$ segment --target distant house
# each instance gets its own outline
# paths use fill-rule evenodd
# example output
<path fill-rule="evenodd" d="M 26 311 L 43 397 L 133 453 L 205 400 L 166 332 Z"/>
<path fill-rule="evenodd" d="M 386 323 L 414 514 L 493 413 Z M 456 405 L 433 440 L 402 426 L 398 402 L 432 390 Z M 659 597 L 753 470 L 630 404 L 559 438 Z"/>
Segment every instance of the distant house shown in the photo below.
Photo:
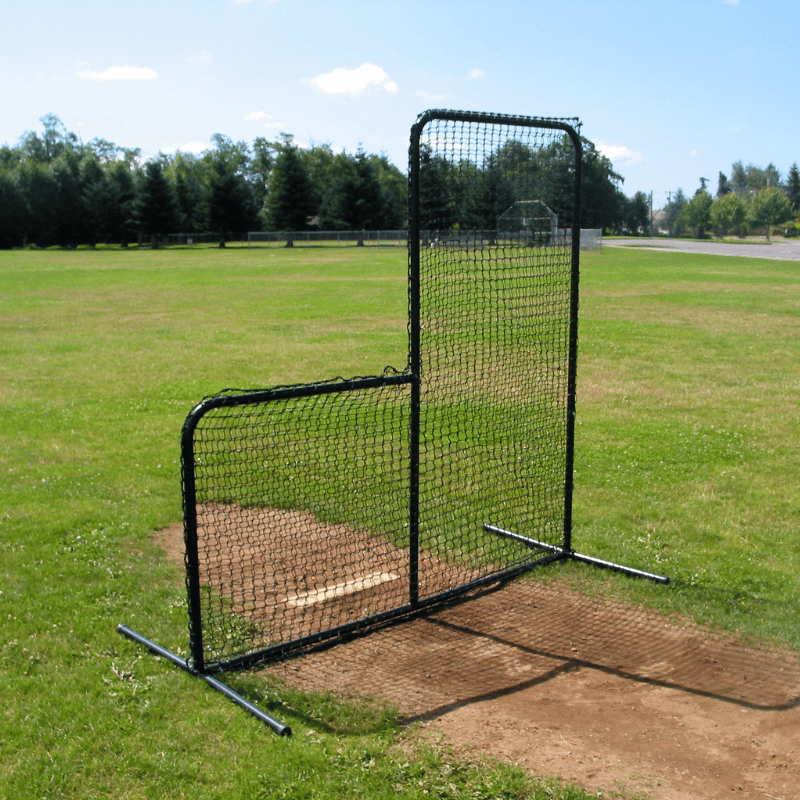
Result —
<path fill-rule="evenodd" d="M 669 231 L 666 226 L 666 209 L 659 209 L 653 213 L 652 228 L 654 234 L 669 234 Z"/>

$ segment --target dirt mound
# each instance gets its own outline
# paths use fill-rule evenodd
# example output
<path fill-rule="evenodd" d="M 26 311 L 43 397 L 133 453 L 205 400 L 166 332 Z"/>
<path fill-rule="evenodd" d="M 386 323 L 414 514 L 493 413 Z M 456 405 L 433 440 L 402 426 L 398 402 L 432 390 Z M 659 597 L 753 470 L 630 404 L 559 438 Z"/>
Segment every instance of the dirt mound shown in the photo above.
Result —
<path fill-rule="evenodd" d="M 427 616 L 269 668 L 293 686 L 308 690 L 340 690 L 384 699 L 396 704 L 408 722 L 420 722 L 430 730 L 443 732 L 452 742 L 521 763 L 534 772 L 561 776 L 592 790 L 624 787 L 667 800 L 714 800 L 733 797 L 796 800 L 800 795 L 800 665 L 799 655 L 753 648 L 690 625 L 679 625 L 637 608 L 590 598 L 558 586 L 543 586 L 530 579 L 495 588 Z M 177 525 L 159 537 L 172 556 L 182 560 L 182 529 Z"/>

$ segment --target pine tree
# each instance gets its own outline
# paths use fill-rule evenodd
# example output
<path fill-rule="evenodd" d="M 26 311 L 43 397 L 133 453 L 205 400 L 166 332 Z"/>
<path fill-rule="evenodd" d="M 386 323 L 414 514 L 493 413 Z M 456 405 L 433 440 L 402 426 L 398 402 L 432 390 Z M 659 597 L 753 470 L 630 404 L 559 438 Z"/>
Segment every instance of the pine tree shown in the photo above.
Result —
<path fill-rule="evenodd" d="M 157 248 L 159 237 L 166 235 L 170 230 L 175 228 L 177 219 L 177 210 L 176 201 L 171 187 L 163 173 L 163 167 L 160 160 L 149 161 L 145 166 L 144 175 L 133 203 L 133 215 L 139 227 L 141 233 L 150 236 L 152 245 Z"/>
<path fill-rule="evenodd" d="M 348 219 L 351 228 L 355 230 L 375 230 L 381 228 L 384 220 L 384 202 L 382 190 L 375 170 L 363 150 L 359 148 L 354 159 L 356 183 L 353 187 L 353 201 L 349 210 Z"/>
<path fill-rule="evenodd" d="M 125 161 L 115 161 L 108 166 L 108 182 L 112 200 L 112 206 L 108 221 L 109 227 L 109 238 L 113 241 L 118 241 L 123 247 L 127 247 L 132 234 L 135 223 L 133 216 L 133 204 L 135 197 L 135 191 L 133 175 L 129 164 Z"/>
<path fill-rule="evenodd" d="M 209 227 L 218 234 L 220 247 L 225 247 L 225 242 L 233 232 L 241 232 L 252 227 L 254 217 L 252 196 L 244 178 L 232 169 L 230 163 L 218 158 L 212 171 L 209 204 Z"/>
<path fill-rule="evenodd" d="M 109 221 L 112 213 L 113 199 L 110 185 L 97 157 L 92 153 L 83 159 L 80 166 L 80 183 L 84 215 L 83 224 L 85 237 L 93 248 L 97 241 L 108 241 L 110 233 Z"/>
<path fill-rule="evenodd" d="M 264 211 L 265 222 L 268 230 L 296 231 L 306 229 L 307 219 L 313 212 L 312 190 L 307 171 L 294 145 L 285 144 L 275 161 L 271 176 L 270 184 Z"/>
<path fill-rule="evenodd" d="M 321 225 L 325 228 L 348 230 L 377 230 L 387 227 L 389 203 L 380 182 L 378 164 L 359 149 L 354 157 L 343 152 L 335 157 L 330 172 L 331 177 L 320 205 Z"/>
<path fill-rule="evenodd" d="M 786 189 L 787 196 L 795 213 L 800 211 L 800 171 L 796 162 L 791 165 L 787 178 Z"/>
<path fill-rule="evenodd" d="M 682 189 L 680 187 L 670 199 L 665 209 L 665 213 L 664 222 L 671 236 L 679 235 L 682 227 L 682 216 L 688 201 Z"/>
<path fill-rule="evenodd" d="M 731 184 L 726 175 L 721 170 L 718 174 L 718 185 L 716 197 L 720 198 L 732 192 Z"/>
<path fill-rule="evenodd" d="M 0 249 L 9 248 L 21 245 L 23 241 L 22 236 L 24 208 L 23 198 L 11 174 L 0 168 Z"/>

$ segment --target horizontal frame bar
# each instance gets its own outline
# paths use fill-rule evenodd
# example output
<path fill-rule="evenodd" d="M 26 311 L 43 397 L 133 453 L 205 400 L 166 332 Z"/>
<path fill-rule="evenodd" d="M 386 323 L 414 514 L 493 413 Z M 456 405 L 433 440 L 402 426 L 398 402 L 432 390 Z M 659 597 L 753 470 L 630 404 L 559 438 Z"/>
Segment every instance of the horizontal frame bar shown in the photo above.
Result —
<path fill-rule="evenodd" d="M 283 723 L 240 695 L 228 686 L 220 681 L 216 677 L 194 670 L 187 661 L 123 624 L 119 624 L 116 631 L 134 641 L 145 646 L 154 654 L 165 658 L 191 675 L 203 679 L 209 686 L 223 694 L 229 699 L 271 728 L 277 734 L 281 736 L 291 736 L 291 728 Z"/>
<path fill-rule="evenodd" d="M 546 550 L 558 554 L 560 558 L 573 560 L 623 573 L 632 577 L 644 578 L 665 585 L 670 583 L 670 578 L 601 559 L 572 551 L 564 548 L 537 540 L 488 524 L 483 525 L 484 530 L 491 533 L 520 542 L 529 546 Z"/>
<path fill-rule="evenodd" d="M 409 372 L 392 372 L 379 376 L 361 377 L 349 379 L 336 379 L 317 383 L 275 387 L 270 389 L 230 392 L 226 390 L 219 394 L 208 397 L 198 403 L 187 417 L 183 427 L 192 429 L 196 426 L 197 420 L 210 410 L 218 408 L 246 405 L 350 391 L 356 391 L 387 386 L 410 384 L 415 377 Z"/>

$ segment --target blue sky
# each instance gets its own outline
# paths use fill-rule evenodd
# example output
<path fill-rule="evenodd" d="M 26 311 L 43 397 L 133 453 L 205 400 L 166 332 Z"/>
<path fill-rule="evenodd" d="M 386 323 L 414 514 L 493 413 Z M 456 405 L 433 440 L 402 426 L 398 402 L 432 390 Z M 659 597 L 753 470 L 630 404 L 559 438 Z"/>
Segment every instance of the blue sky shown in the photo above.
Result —
<path fill-rule="evenodd" d="M 776 166 L 784 174 L 800 156 L 800 8 L 799 0 L 547 0 L 419 0 L 324 2 L 305 0 L 0 0 L 0 143 L 14 144 L 27 129 L 41 131 L 40 117 L 51 111 L 86 142 L 98 137 L 152 154 L 180 149 L 197 152 L 209 147 L 214 132 L 247 142 L 288 132 L 301 144 L 328 143 L 336 150 L 382 152 L 405 171 L 409 129 L 419 113 L 431 107 L 544 116 L 580 117 L 584 135 L 606 153 L 624 179 L 623 192 L 652 191 L 656 208 L 678 187 L 693 195 L 702 175 L 715 190 L 719 170 L 729 174 L 733 161 Z"/>

